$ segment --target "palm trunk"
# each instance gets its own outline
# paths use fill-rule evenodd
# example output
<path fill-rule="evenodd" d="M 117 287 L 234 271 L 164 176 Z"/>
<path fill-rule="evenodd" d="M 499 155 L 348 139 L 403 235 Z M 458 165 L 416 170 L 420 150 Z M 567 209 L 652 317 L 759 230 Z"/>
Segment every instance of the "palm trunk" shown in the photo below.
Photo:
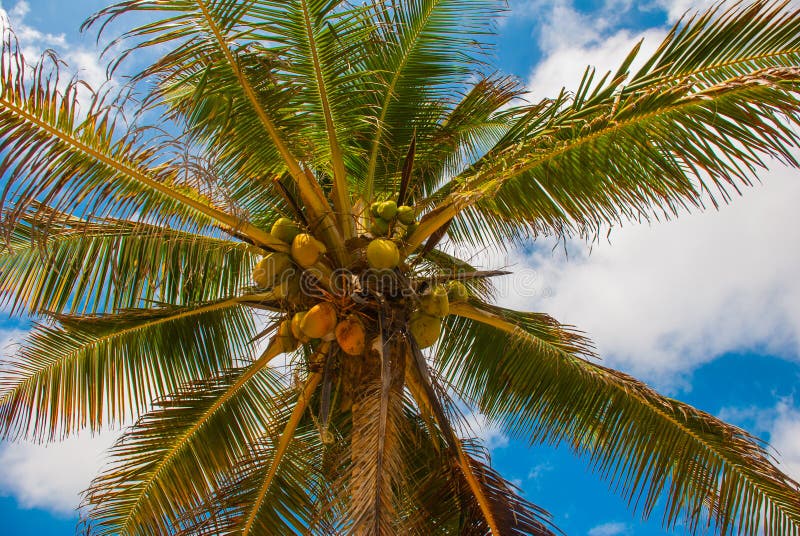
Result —
<path fill-rule="evenodd" d="M 399 433 L 403 420 L 403 380 L 405 372 L 405 358 L 397 336 L 386 340 L 379 336 L 363 359 L 360 372 L 354 385 L 354 401 L 352 409 L 353 428 L 351 450 L 351 518 L 353 522 L 352 534 L 360 536 L 395 535 L 396 508 L 396 493 L 402 473 L 402 456 Z"/>

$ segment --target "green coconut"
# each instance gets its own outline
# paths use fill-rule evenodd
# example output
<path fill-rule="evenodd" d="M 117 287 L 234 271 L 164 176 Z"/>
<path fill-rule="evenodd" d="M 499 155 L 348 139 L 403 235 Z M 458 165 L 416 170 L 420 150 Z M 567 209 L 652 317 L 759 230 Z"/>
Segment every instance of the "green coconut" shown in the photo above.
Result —
<path fill-rule="evenodd" d="M 341 349 L 349 355 L 357 356 L 364 353 L 366 341 L 366 330 L 364 325 L 360 318 L 355 314 L 351 314 L 336 325 L 335 332 L 336 339 Z"/>
<path fill-rule="evenodd" d="M 294 335 L 292 329 L 292 324 L 291 320 L 287 319 L 280 323 L 276 336 L 277 342 L 285 353 L 297 349 L 299 345 L 299 341 Z"/>
<path fill-rule="evenodd" d="M 390 200 L 381 203 L 378 210 L 379 216 L 385 220 L 390 221 L 395 218 L 398 211 L 397 202 Z"/>
<path fill-rule="evenodd" d="M 409 321 L 409 328 L 412 335 L 420 348 L 426 348 L 433 345 L 439 338 L 441 332 L 442 320 L 418 310 L 413 312 Z"/>
<path fill-rule="evenodd" d="M 434 288 L 431 292 L 422 296 L 420 300 L 420 308 L 424 313 L 434 317 L 443 318 L 449 314 L 449 302 L 447 289 L 443 286 L 439 285 Z"/>
<path fill-rule="evenodd" d="M 325 254 L 326 250 L 325 245 L 311 235 L 304 233 L 300 233 L 294 239 L 291 248 L 291 255 L 297 264 L 304 268 L 309 268 L 317 262 L 321 254 Z"/>
<path fill-rule="evenodd" d="M 469 298 L 469 293 L 467 287 L 462 282 L 458 281 L 450 281 L 447 286 L 448 299 L 451 303 L 458 302 L 466 302 Z"/>
<path fill-rule="evenodd" d="M 287 253 L 269 253 L 257 263 L 253 271 L 253 280 L 259 288 L 272 288 L 278 280 L 284 276 L 288 271 L 293 269 L 293 265 L 291 259 Z"/>
<path fill-rule="evenodd" d="M 406 238 L 410 236 L 415 232 L 419 225 L 415 222 L 412 223 L 407 225 L 405 231 L 405 236 Z"/>
<path fill-rule="evenodd" d="M 373 203 L 372 203 L 370 207 L 370 211 L 371 215 L 375 218 L 378 218 L 380 215 L 380 210 L 381 202 L 377 201 Z"/>
<path fill-rule="evenodd" d="M 386 221 L 379 217 L 376 217 L 372 223 L 370 228 L 370 232 L 375 236 L 383 236 L 387 234 L 389 229 L 389 222 Z"/>
<path fill-rule="evenodd" d="M 397 208 L 397 220 L 406 225 L 412 224 L 415 220 L 415 212 L 413 208 L 409 206 L 404 205 Z"/>
<path fill-rule="evenodd" d="M 330 302 L 322 302 L 311 308 L 306 314 L 301 321 L 300 328 L 305 335 L 311 339 L 322 338 L 331 333 L 335 328 L 337 321 L 337 314 L 336 309 Z"/>
<path fill-rule="evenodd" d="M 371 241 L 366 250 L 367 260 L 370 267 L 377 270 L 393 269 L 398 266 L 400 259 L 400 255 L 397 246 L 392 240 L 382 238 L 378 238 Z"/>
<path fill-rule="evenodd" d="M 298 225 L 287 217 L 280 217 L 273 225 L 271 229 L 271 235 L 276 238 L 288 244 L 292 244 L 294 239 L 301 231 Z"/>

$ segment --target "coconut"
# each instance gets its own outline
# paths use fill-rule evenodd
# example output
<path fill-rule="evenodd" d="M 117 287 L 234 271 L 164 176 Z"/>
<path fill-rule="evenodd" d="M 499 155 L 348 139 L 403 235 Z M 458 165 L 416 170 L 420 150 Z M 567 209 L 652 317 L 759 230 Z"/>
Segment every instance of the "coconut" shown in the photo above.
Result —
<path fill-rule="evenodd" d="M 282 253 L 269 253 L 257 263 L 253 271 L 253 279 L 257 286 L 261 288 L 271 288 L 277 280 L 283 277 L 293 267 L 292 262 L 288 254 Z"/>
<path fill-rule="evenodd" d="M 303 318 L 300 325 L 300 328 L 304 334 L 310 338 L 322 338 L 333 331 L 336 325 L 337 319 L 337 315 L 335 307 L 330 302 L 322 302 L 311 308 Z"/>
<path fill-rule="evenodd" d="M 320 255 L 326 252 L 326 246 L 309 234 L 302 233 L 297 235 L 292 242 L 291 251 L 292 258 L 303 268 L 309 268 L 315 264 L 318 260 Z"/>
<path fill-rule="evenodd" d="M 447 288 L 448 294 L 448 298 L 450 302 L 463 302 L 469 300 L 469 293 L 467 288 L 462 282 L 458 281 L 449 281 Z"/>
<path fill-rule="evenodd" d="M 378 218 L 380 214 L 380 210 L 381 202 L 375 201 L 377 202 L 372 203 L 370 207 L 370 211 L 371 215 L 375 218 Z"/>
<path fill-rule="evenodd" d="M 298 225 L 287 217 L 282 217 L 276 220 L 271 229 L 271 235 L 276 238 L 288 244 L 291 244 L 296 236 L 300 233 L 300 229 Z"/>
<path fill-rule="evenodd" d="M 439 285 L 433 289 L 430 293 L 423 296 L 420 301 L 420 309 L 425 313 L 433 317 L 443 318 L 449 314 L 449 307 L 448 292 L 443 286 Z"/>
<path fill-rule="evenodd" d="M 292 332 L 292 324 L 291 320 L 287 319 L 280 323 L 276 336 L 277 342 L 285 353 L 295 350 L 299 346 L 299 342 Z"/>
<path fill-rule="evenodd" d="M 373 221 L 369 231 L 375 236 L 381 236 L 386 235 L 389 229 L 389 222 L 386 221 L 379 217 Z"/>
<path fill-rule="evenodd" d="M 335 330 L 336 340 L 343 351 L 348 354 L 355 356 L 363 354 L 365 349 L 366 330 L 362 321 L 357 315 L 351 314 L 345 319 L 337 324 Z"/>
<path fill-rule="evenodd" d="M 387 221 L 394 219 L 398 211 L 397 202 L 389 200 L 384 202 L 380 204 L 378 211 L 380 217 Z"/>
<path fill-rule="evenodd" d="M 379 238 L 371 241 L 366 250 L 367 260 L 371 268 L 380 270 L 387 269 L 393 269 L 399 264 L 400 258 L 399 251 L 395 243 L 390 239 Z"/>
<path fill-rule="evenodd" d="M 397 208 L 397 220 L 404 224 L 409 225 L 415 222 L 415 212 L 413 208 L 409 206 L 404 205 Z"/>
<path fill-rule="evenodd" d="M 299 301 L 301 294 L 301 288 L 300 275 L 296 273 L 292 273 L 289 277 L 282 277 L 279 282 L 278 280 L 272 290 L 276 298 L 288 300 L 294 302 Z"/>
<path fill-rule="evenodd" d="M 415 222 L 411 222 L 413 223 L 407 225 L 405 231 L 405 236 L 406 238 L 410 236 L 415 232 L 419 225 Z"/>
<path fill-rule="evenodd" d="M 420 348 L 426 348 L 434 344 L 438 339 L 441 333 L 441 328 L 442 322 L 440 318 L 428 315 L 423 312 L 418 310 L 413 312 L 409 321 L 409 328 L 412 335 Z"/>
<path fill-rule="evenodd" d="M 295 338 L 304 343 L 308 342 L 311 339 L 305 335 L 301 328 L 302 322 L 308 311 L 301 311 L 303 312 L 298 312 L 292 317 L 291 324 L 291 331 Z"/>

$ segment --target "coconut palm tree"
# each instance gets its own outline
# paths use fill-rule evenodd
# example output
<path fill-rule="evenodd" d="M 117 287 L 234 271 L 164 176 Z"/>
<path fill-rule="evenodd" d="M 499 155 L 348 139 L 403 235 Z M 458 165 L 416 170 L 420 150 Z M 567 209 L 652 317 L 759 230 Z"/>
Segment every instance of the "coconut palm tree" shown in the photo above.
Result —
<path fill-rule="evenodd" d="M 83 82 L 59 76 L 59 60 L 50 53 L 29 66 L 10 35 L 3 45 L 0 104 L 3 251 L 0 257 L 3 303 L 14 314 L 35 319 L 28 337 L 4 364 L 0 381 L 0 435 L 50 441 L 75 432 L 134 422 L 112 449 L 110 462 L 84 496 L 94 534 L 554 534 L 550 518 L 491 467 L 485 448 L 462 427 L 463 411 L 474 407 L 511 436 L 532 443 L 567 444 L 646 517 L 658 510 L 665 526 L 748 535 L 800 534 L 800 486 L 776 468 L 766 447 L 749 434 L 598 363 L 588 339 L 545 314 L 508 310 L 494 303 L 492 281 L 505 272 L 481 270 L 450 254 L 454 247 L 503 251 L 542 237 L 593 237 L 621 223 L 673 216 L 730 200 L 774 159 L 794 166 L 800 91 L 800 12 L 770 0 L 715 9 L 683 20 L 635 71 L 636 47 L 616 72 L 601 76 L 587 69 L 579 88 L 540 102 L 526 103 L 517 80 L 496 74 L 488 63 L 492 28 L 504 4 L 495 0 L 398 0 L 362 3 L 333 0 L 123 0 L 92 17 L 86 27 L 112 27 L 129 14 L 142 24 L 123 34 L 112 50 L 122 58 L 148 48 L 159 55 L 131 79 L 124 97 L 89 91 Z"/>

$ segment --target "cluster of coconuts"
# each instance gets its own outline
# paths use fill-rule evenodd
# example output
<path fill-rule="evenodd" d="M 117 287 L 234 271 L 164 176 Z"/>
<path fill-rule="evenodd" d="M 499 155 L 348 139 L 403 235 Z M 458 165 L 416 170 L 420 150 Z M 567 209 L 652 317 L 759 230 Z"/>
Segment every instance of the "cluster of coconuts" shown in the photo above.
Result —
<path fill-rule="evenodd" d="M 437 285 L 428 292 L 422 295 L 419 302 L 419 308 L 412 312 L 409 321 L 409 330 L 420 348 L 426 348 L 434 344 L 440 337 L 442 324 L 442 320 L 449 315 L 450 303 L 465 302 L 469 296 L 466 286 L 459 281 L 450 281 L 447 286 Z"/>
<path fill-rule="evenodd" d="M 257 264 L 253 274 L 254 281 L 259 287 L 271 290 L 276 298 L 289 300 L 295 303 L 302 303 L 303 299 L 300 278 L 301 271 L 293 269 L 295 264 L 305 270 L 315 265 L 327 251 L 325 245 L 310 234 L 304 233 L 296 223 L 285 217 L 277 220 L 272 227 L 271 232 L 272 236 L 291 246 L 290 254 L 278 252 L 269 253 Z M 293 351 L 302 343 L 306 343 L 314 339 L 331 340 L 336 339 L 343 351 L 351 355 L 360 355 L 365 351 L 366 329 L 358 315 L 350 314 L 340 321 L 336 307 L 332 303 L 323 301 L 313 305 L 310 309 L 298 312 L 278 325 L 277 340 L 283 351 Z"/>
<path fill-rule="evenodd" d="M 386 236 L 391 232 L 400 238 L 407 237 L 416 230 L 417 225 L 415 211 L 413 207 L 405 205 L 398 206 L 396 202 L 391 200 L 373 202 L 370 208 L 371 223 L 370 231 L 375 237 Z"/>

